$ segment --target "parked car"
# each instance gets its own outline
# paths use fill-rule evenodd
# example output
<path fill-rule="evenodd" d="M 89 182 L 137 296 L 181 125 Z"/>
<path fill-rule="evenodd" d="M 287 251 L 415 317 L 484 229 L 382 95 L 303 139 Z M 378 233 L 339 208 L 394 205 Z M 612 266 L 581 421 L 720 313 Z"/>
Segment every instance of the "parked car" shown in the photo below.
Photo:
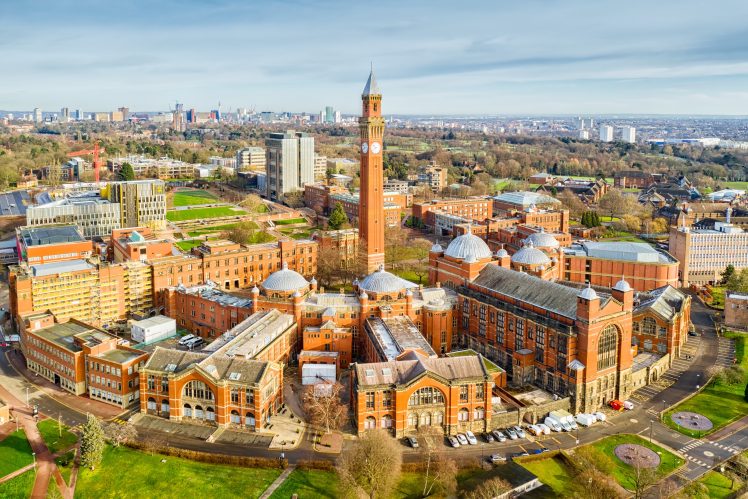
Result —
<path fill-rule="evenodd" d="M 457 438 L 453 436 L 449 436 L 448 439 L 449 443 L 453 448 L 457 448 L 460 447 L 460 444 Z"/>
<path fill-rule="evenodd" d="M 624 403 L 619 400 L 613 400 L 608 403 L 609 407 L 613 409 L 613 410 L 620 411 L 623 409 L 623 404 Z"/>
<path fill-rule="evenodd" d="M 529 453 L 527 452 L 516 452 L 518 453 L 513 453 L 508 456 L 511 460 L 512 459 L 519 457 L 522 457 L 529 456 Z"/>
<path fill-rule="evenodd" d="M 633 410 L 634 408 L 634 404 L 632 401 L 628 400 L 627 400 L 623 402 L 623 406 L 625 410 Z"/>
<path fill-rule="evenodd" d="M 573 429 L 569 423 L 565 421 L 561 423 L 561 425 L 563 429 L 563 431 L 569 432 L 573 431 Z"/>
<path fill-rule="evenodd" d="M 469 445 L 468 442 L 468 441 L 465 435 L 460 433 L 461 434 L 457 434 L 457 441 L 458 439 L 460 445 Z"/>
<path fill-rule="evenodd" d="M 196 336 L 192 334 L 187 334 L 179 339 L 178 344 L 181 345 L 186 345 L 186 343 L 195 338 L 196 338 Z"/>
<path fill-rule="evenodd" d="M 548 452 L 551 450 L 544 446 L 541 446 L 540 449 L 542 453 Z"/>
<path fill-rule="evenodd" d="M 548 426 L 552 431 L 559 432 L 563 431 L 563 428 L 559 422 L 553 418 L 547 417 L 546 417 L 544 421 L 544 424 Z"/>
<path fill-rule="evenodd" d="M 544 423 L 538 423 L 537 426 L 541 428 L 543 432 L 543 434 L 547 435 L 551 433 L 551 430 L 549 426 Z"/>
<path fill-rule="evenodd" d="M 406 437 L 406 439 L 411 448 L 418 448 L 419 446 L 417 439 L 415 437 L 409 436 L 411 437 Z"/>
<path fill-rule="evenodd" d="M 478 443 L 477 439 L 473 433 L 473 432 L 469 430 L 465 432 L 465 436 L 467 440 L 470 445 L 477 445 Z"/>
<path fill-rule="evenodd" d="M 539 436 L 543 434 L 543 430 L 537 425 L 532 424 L 528 426 L 528 430 L 531 434 L 535 436 Z"/>
<path fill-rule="evenodd" d="M 536 448 L 538 449 L 532 449 L 527 452 L 531 455 L 535 455 L 540 454 L 543 452 L 541 448 Z"/>
<path fill-rule="evenodd" d="M 588 427 L 597 421 L 596 417 L 591 414 L 580 413 L 575 416 L 576 421 L 579 425 L 583 426 Z"/>
<path fill-rule="evenodd" d="M 526 434 L 524 430 L 519 425 L 515 425 L 513 428 L 517 434 L 519 438 L 526 438 Z"/>
<path fill-rule="evenodd" d="M 489 460 L 493 463 L 502 462 L 506 461 L 506 457 L 502 455 L 498 454 L 494 454 L 490 456 Z"/>
<path fill-rule="evenodd" d="M 488 432 L 484 434 L 484 439 L 489 443 L 493 443 L 495 440 L 494 436 L 489 432 Z"/>
<path fill-rule="evenodd" d="M 509 427 L 511 428 L 507 428 L 505 431 L 511 440 L 515 440 L 518 439 L 518 435 L 516 431 L 513 428 Z"/>
<path fill-rule="evenodd" d="M 190 340 L 187 341 L 184 346 L 185 346 L 189 349 L 192 349 L 198 347 L 204 343 L 204 342 L 203 338 L 199 337 L 195 337 Z"/>
<path fill-rule="evenodd" d="M 491 432 L 495 438 L 498 442 L 504 442 L 508 439 L 507 438 L 505 434 L 498 430 L 494 430 Z"/>
<path fill-rule="evenodd" d="M 606 421 L 606 416 L 604 413 L 597 411 L 599 412 L 595 412 L 594 415 L 598 421 Z"/>

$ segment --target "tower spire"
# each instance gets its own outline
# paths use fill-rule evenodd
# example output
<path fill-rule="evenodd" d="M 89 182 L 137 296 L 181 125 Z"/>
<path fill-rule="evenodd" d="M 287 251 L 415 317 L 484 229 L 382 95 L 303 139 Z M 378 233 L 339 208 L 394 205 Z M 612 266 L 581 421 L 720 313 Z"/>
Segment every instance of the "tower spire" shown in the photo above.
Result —
<path fill-rule="evenodd" d="M 362 94 L 362 96 L 377 95 L 381 94 L 374 74 L 373 67 L 373 62 L 371 65 L 370 74 Z"/>

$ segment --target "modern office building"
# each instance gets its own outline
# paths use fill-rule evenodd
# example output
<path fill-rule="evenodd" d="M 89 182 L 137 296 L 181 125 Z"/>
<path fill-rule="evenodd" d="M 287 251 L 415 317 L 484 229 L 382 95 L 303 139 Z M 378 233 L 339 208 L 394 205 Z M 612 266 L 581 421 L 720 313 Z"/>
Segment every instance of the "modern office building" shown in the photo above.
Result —
<path fill-rule="evenodd" d="M 258 170 L 265 171 L 266 165 L 266 152 L 264 148 L 260 147 L 246 147 L 237 151 L 236 156 L 236 167 L 237 171 Z"/>
<path fill-rule="evenodd" d="M 39 108 L 34 108 L 33 113 L 33 122 L 39 124 L 43 122 L 43 113 L 41 109 Z"/>
<path fill-rule="evenodd" d="M 139 181 L 114 182 L 106 184 L 102 189 L 102 197 L 113 203 L 118 203 L 120 207 L 120 228 L 147 226 L 157 230 L 163 229 L 166 224 L 166 198 L 165 183 L 161 180 L 137 180 Z"/>
<path fill-rule="evenodd" d="M 625 126 L 621 128 L 621 138 L 622 142 L 629 143 L 636 143 L 636 129 L 631 126 Z"/>
<path fill-rule="evenodd" d="M 27 210 L 27 226 L 37 226 L 61 223 L 77 225 L 82 231 L 84 236 L 88 238 L 109 236 L 113 230 L 120 228 L 122 220 L 121 216 L 120 205 L 101 198 L 97 195 L 86 194 L 84 195 L 72 196 L 45 204 L 29 206 Z"/>
<path fill-rule="evenodd" d="M 608 125 L 600 125 L 599 130 L 599 138 L 601 142 L 612 142 L 614 139 L 614 130 L 612 126 Z"/>
<path fill-rule="evenodd" d="M 107 167 L 113 172 L 119 172 L 124 163 L 128 163 L 132 166 L 135 176 L 140 178 L 177 179 L 194 178 L 196 175 L 196 169 L 199 165 L 188 163 L 167 157 L 155 158 L 149 158 L 142 155 L 130 155 L 128 156 L 114 158 L 107 160 Z"/>
<path fill-rule="evenodd" d="M 270 133 L 266 140 L 266 182 L 267 196 L 274 200 L 282 200 L 284 195 L 296 191 L 303 190 L 305 184 L 314 183 L 314 138 L 305 133 L 289 131 L 285 133 Z"/>
<path fill-rule="evenodd" d="M 315 153 L 314 160 L 314 175 L 315 181 L 320 181 L 326 178 L 328 159 L 326 156 L 319 155 Z"/>

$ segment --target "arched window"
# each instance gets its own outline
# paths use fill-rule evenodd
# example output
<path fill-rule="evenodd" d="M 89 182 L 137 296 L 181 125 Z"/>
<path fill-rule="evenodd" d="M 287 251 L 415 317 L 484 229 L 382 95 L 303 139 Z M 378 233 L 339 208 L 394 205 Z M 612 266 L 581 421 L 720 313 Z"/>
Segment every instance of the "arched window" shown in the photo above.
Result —
<path fill-rule="evenodd" d="M 421 415 L 421 426 L 430 426 L 431 424 L 432 418 L 430 413 L 426 412 Z"/>
<path fill-rule="evenodd" d="M 469 420 L 469 413 L 468 409 L 464 408 L 463 408 L 458 411 L 458 421 L 463 422 L 465 422 Z"/>
<path fill-rule="evenodd" d="M 645 317 L 641 322 L 641 333 L 654 336 L 657 330 L 657 326 L 656 322 L 653 318 L 649 317 Z"/>
<path fill-rule="evenodd" d="M 206 420 L 211 421 L 215 421 L 215 412 L 213 408 L 212 407 L 208 407 L 206 411 Z"/>
<path fill-rule="evenodd" d="M 376 429 L 376 421 L 374 417 L 368 416 L 365 421 L 364 428 L 365 430 Z"/>
<path fill-rule="evenodd" d="M 441 412 L 436 412 L 434 415 L 433 421 L 435 425 L 442 425 L 443 423 L 443 413 Z"/>
<path fill-rule="evenodd" d="M 416 391 L 410 396 L 408 404 L 410 406 L 428 405 L 439 404 L 444 404 L 444 398 L 442 393 L 439 389 L 431 387 L 425 387 Z"/>
<path fill-rule="evenodd" d="M 195 418 L 198 419 L 203 419 L 204 417 L 204 412 L 201 406 L 197 405 L 196 407 L 195 405 Z"/>
<path fill-rule="evenodd" d="M 245 416 L 245 426 L 254 428 L 256 424 L 256 422 L 254 414 L 247 412 Z"/>
<path fill-rule="evenodd" d="M 418 426 L 418 415 L 414 413 L 412 413 L 408 415 L 408 426 L 414 428 Z"/>
<path fill-rule="evenodd" d="M 608 325 L 602 332 L 598 340 L 598 349 L 597 370 L 600 371 L 612 367 L 616 365 L 618 335 L 617 332 L 617 328 L 613 325 Z"/>
<path fill-rule="evenodd" d="M 201 381 L 194 380 L 189 382 L 184 386 L 183 391 L 183 397 L 200 399 L 207 400 L 214 400 L 214 394 L 210 389 L 205 383 Z"/>
<path fill-rule="evenodd" d="M 167 414 L 169 413 L 169 401 L 165 399 L 163 399 L 161 405 L 161 412 Z"/>
<path fill-rule="evenodd" d="M 382 428 L 391 428 L 392 426 L 392 417 L 388 415 L 386 415 L 382 417 L 381 424 Z"/>
<path fill-rule="evenodd" d="M 193 413 L 192 408 L 190 404 L 184 404 L 184 416 L 186 417 L 190 417 L 190 419 L 193 415 Z"/>
<path fill-rule="evenodd" d="M 232 424 L 237 424 L 237 425 L 241 424 L 241 418 L 239 414 L 236 410 L 231 410 L 230 420 Z"/>
<path fill-rule="evenodd" d="M 474 420 L 483 420 L 485 412 L 483 407 L 476 407 L 474 411 Z"/>
<path fill-rule="evenodd" d="M 147 410 L 151 411 L 155 411 L 157 410 L 157 406 L 156 402 L 154 398 L 150 397 L 147 402 Z"/>

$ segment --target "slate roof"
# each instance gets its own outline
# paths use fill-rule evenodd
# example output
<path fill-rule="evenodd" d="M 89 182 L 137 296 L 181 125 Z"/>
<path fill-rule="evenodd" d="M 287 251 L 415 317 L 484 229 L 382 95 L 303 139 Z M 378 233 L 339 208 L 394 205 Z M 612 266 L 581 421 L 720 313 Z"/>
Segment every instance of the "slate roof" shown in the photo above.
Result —
<path fill-rule="evenodd" d="M 236 373 L 240 375 L 236 380 L 245 383 L 256 383 L 261 380 L 268 364 L 267 362 L 255 360 L 250 360 L 238 357 L 233 358 L 221 355 L 214 354 L 206 358 L 199 363 L 200 367 L 211 374 L 217 379 L 230 379 L 231 373 Z"/>
<path fill-rule="evenodd" d="M 374 73 L 373 68 L 372 68 L 366 84 L 362 94 L 363 96 L 374 95 L 380 95 L 381 93 L 378 86 Z"/>
<path fill-rule="evenodd" d="M 687 295 L 670 285 L 667 285 L 638 295 L 639 303 L 634 309 L 634 314 L 639 314 L 651 309 L 659 315 L 669 321 L 673 320 L 677 314 L 682 308 L 687 299 Z"/>
<path fill-rule="evenodd" d="M 390 384 L 406 385 L 425 373 L 431 373 L 450 381 L 458 381 L 462 379 L 483 378 L 487 373 L 479 356 L 470 356 L 431 358 L 413 352 L 409 352 L 396 361 L 356 364 L 355 368 L 359 386 L 372 386 Z"/>
<path fill-rule="evenodd" d="M 496 265 L 487 265 L 473 282 L 474 285 L 492 290 L 526 303 L 545 309 L 569 318 L 575 319 L 576 315 L 578 290 L 574 288 L 548 281 L 523 273 L 503 268 Z"/>
<path fill-rule="evenodd" d="M 167 371 L 166 367 L 173 363 L 176 367 L 172 372 L 178 373 L 205 359 L 208 354 L 199 352 L 194 352 L 158 347 L 156 347 L 145 365 L 145 369 L 157 371 Z"/>

